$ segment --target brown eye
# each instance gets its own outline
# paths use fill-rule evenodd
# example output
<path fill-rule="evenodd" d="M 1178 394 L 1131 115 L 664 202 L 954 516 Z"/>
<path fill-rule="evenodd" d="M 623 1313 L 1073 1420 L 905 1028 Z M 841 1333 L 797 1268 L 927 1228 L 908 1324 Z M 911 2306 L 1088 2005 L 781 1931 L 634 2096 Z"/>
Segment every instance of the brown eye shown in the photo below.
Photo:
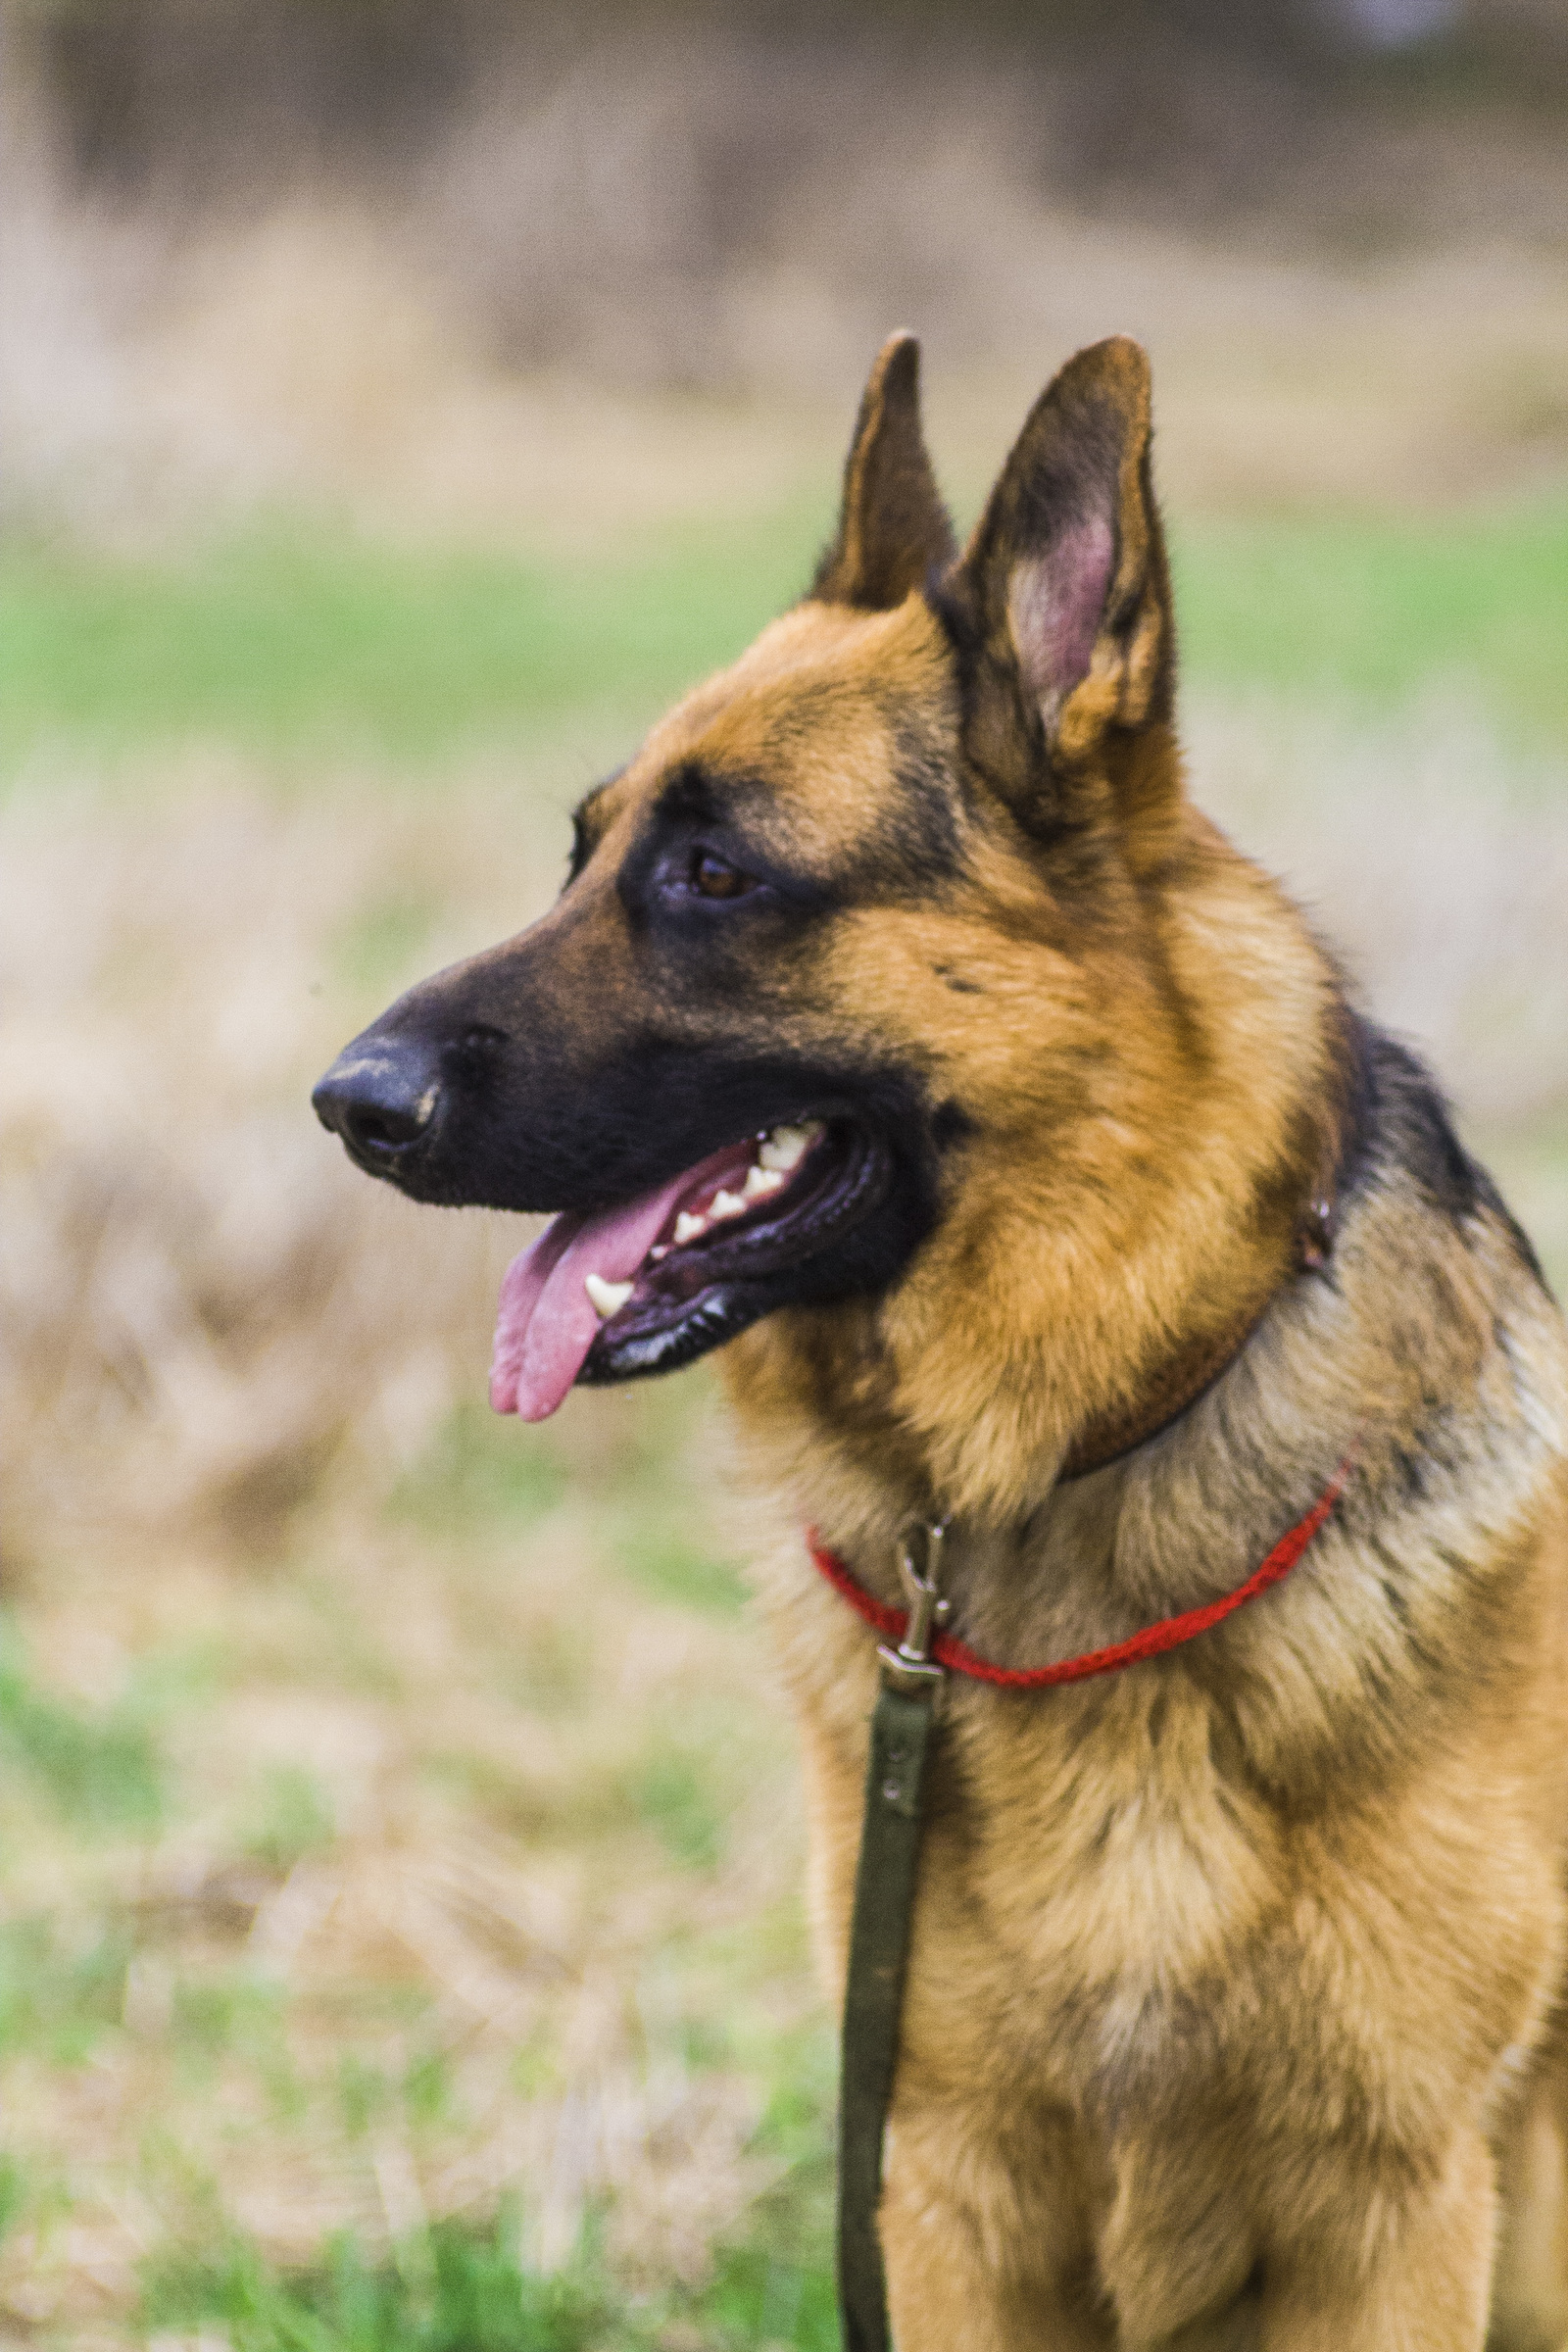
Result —
<path fill-rule="evenodd" d="M 710 899 L 722 900 L 735 899 L 756 887 L 752 878 L 709 852 L 700 851 L 694 854 L 691 870 L 691 884 L 698 894 Z"/>

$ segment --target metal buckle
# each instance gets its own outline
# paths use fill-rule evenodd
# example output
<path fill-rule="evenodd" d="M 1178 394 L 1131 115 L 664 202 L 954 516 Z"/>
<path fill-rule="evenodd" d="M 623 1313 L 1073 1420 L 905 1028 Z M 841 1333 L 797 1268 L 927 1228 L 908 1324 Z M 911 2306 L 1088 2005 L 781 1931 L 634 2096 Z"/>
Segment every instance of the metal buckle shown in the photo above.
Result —
<path fill-rule="evenodd" d="M 932 1691 L 945 1680 L 945 1669 L 931 1658 L 930 1649 L 935 1630 L 945 1625 L 951 1613 L 951 1604 L 940 1592 L 941 1560 L 947 1521 L 918 1523 L 900 1544 L 897 1556 L 900 1577 L 909 1603 L 908 1623 L 897 1648 L 884 1644 L 877 1649 L 884 1686 L 911 1696 Z M 923 1576 L 915 1565 L 914 1545 L 916 1538 L 923 1538 Z"/>

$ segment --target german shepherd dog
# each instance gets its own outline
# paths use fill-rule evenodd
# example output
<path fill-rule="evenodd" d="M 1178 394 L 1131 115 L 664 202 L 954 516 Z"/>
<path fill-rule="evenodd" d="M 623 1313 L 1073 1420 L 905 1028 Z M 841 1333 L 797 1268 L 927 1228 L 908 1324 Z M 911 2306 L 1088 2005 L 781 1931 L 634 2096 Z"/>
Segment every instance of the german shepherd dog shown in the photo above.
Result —
<path fill-rule="evenodd" d="M 873 1635 L 810 1566 L 807 1527 L 885 1604 L 899 1601 L 894 1546 L 912 1521 L 947 1518 L 955 1626 L 977 1651 L 1020 1667 L 1087 1650 L 1233 1590 L 1350 1460 L 1335 1512 L 1291 1579 L 1191 1644 L 1109 1678 L 1026 1696 L 953 1680 L 944 1698 L 880 2221 L 901 2352 L 1265 2347 L 1273 2352 L 1536 2352 L 1568 2341 L 1568 2037 L 1562 2022 L 1568 1821 L 1568 1336 L 1526 1243 L 1414 1059 L 1350 1009 L 1341 975 L 1291 903 L 1187 799 L 1173 714 L 1175 649 L 1143 351 L 1118 337 L 1074 357 L 1036 404 L 965 550 L 957 552 L 920 436 L 916 344 L 899 336 L 878 357 L 852 441 L 838 530 L 807 597 L 660 722 L 627 766 L 585 799 L 560 903 L 522 935 L 417 985 L 344 1053 L 315 1099 L 359 1164 L 421 1200 L 560 1213 L 505 1279 L 491 1393 L 499 1409 L 541 1418 L 573 1385 L 642 1377 L 719 1349 L 744 1450 L 777 1516 L 760 1577 L 800 1719 L 808 1789 L 813 1909 L 827 1978 L 842 1981 L 875 1668 Z"/>

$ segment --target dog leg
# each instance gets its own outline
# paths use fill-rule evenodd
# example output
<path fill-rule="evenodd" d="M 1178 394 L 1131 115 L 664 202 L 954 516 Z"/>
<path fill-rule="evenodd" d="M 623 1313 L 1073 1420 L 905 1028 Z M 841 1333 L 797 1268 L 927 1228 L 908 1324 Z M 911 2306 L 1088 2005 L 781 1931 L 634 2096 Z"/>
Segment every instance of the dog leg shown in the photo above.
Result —
<path fill-rule="evenodd" d="M 1361 2193 L 1361 2212 L 1346 2212 L 1337 2227 L 1298 2241 L 1277 2270 L 1265 2260 L 1259 2341 L 1263 2352 L 1484 2352 L 1497 2212 L 1494 2163 L 1486 2139 L 1477 2132 L 1457 2140 L 1431 2193 L 1377 2228 L 1370 2207 L 1378 2192 L 1369 2181 Z"/>
<path fill-rule="evenodd" d="M 902 2230 L 890 2230 L 884 2220 L 888 2256 L 889 2307 L 897 2352 L 1111 2352 L 1116 2336 L 1086 2311 L 1074 2308 L 1045 2281 L 1000 2280 L 980 2258 L 973 2234 L 961 2225 L 926 2226 L 923 2243 L 915 2246 Z"/>
<path fill-rule="evenodd" d="M 900 2120 L 880 2214 L 893 2333 L 899 2352 L 1112 2352 L 1117 2340 L 1109 2310 L 1084 2282 L 1093 2275 L 1089 2243 L 1060 2167 L 1037 2146 L 1020 2163 L 1017 2150 L 982 2149 L 945 2113 L 920 2124 Z"/>

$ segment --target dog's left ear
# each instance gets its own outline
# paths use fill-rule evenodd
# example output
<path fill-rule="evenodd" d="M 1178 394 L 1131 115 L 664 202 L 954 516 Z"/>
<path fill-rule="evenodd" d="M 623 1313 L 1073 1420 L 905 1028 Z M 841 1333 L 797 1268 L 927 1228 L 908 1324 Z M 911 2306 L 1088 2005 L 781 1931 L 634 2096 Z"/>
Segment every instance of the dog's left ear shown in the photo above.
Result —
<path fill-rule="evenodd" d="M 821 559 L 810 593 L 814 599 L 875 611 L 892 611 L 956 554 L 956 542 L 924 443 L 919 411 L 919 344 L 913 335 L 903 331 L 890 338 L 879 353 L 865 388 L 845 469 L 841 515 L 836 537 Z"/>
<path fill-rule="evenodd" d="M 1153 763 L 1135 756 L 1148 731 L 1172 716 L 1174 638 L 1167 562 L 1151 477 L 1151 383 L 1148 358 L 1137 342 L 1116 336 L 1079 353 L 1053 380 L 1026 422 L 972 539 L 937 599 L 959 652 L 966 686 L 965 744 L 973 760 L 1033 830 L 1087 821 L 1130 791 L 1139 806 L 1151 795 Z M 1176 784 L 1174 754 L 1158 763 Z"/>

